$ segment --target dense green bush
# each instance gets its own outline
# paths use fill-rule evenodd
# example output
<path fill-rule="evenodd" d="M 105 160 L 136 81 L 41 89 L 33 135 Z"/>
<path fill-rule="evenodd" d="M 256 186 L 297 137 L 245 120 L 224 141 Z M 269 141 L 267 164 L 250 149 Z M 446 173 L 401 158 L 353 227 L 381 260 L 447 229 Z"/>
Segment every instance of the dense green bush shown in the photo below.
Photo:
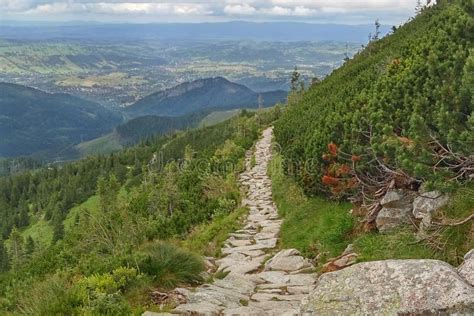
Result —
<path fill-rule="evenodd" d="M 136 254 L 135 261 L 141 272 L 148 274 L 153 278 L 153 282 L 158 286 L 165 288 L 172 288 L 180 284 L 188 283 L 195 283 L 201 281 L 200 273 L 204 271 L 204 264 L 201 258 L 197 255 L 188 251 L 179 248 L 169 243 L 155 242 L 147 245 L 140 251 Z"/>
<path fill-rule="evenodd" d="M 458 169 L 449 167 L 455 161 L 448 159 L 437 165 L 435 172 L 433 167 L 440 160 L 435 156 L 441 148 L 433 143 L 433 138 L 462 157 L 472 154 L 474 138 L 472 109 L 473 55 L 474 18 L 467 10 L 472 0 L 454 1 L 445 1 L 424 11 L 414 19 L 396 30 L 393 34 L 370 43 L 366 48 L 321 82 L 313 86 L 303 95 L 302 100 L 290 106 L 276 125 L 275 133 L 285 159 L 296 171 L 297 180 L 310 192 L 326 191 L 320 182 L 327 164 L 322 158 L 331 142 L 337 144 L 341 152 L 358 155 L 361 159 L 357 166 L 359 173 L 373 174 L 377 165 L 375 157 L 394 170 L 400 169 L 419 180 L 434 183 L 441 187 L 458 174 Z"/>

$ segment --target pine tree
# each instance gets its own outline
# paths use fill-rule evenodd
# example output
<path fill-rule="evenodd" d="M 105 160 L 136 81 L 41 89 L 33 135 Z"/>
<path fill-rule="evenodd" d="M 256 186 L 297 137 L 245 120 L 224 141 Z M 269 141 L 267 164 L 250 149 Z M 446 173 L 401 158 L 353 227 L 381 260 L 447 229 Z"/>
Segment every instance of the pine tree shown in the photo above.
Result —
<path fill-rule="evenodd" d="M 11 232 L 9 237 L 10 245 L 9 254 L 11 265 L 11 267 L 15 270 L 17 270 L 21 265 L 24 261 L 24 240 L 19 230 L 15 227 L 14 227 Z"/>
<path fill-rule="evenodd" d="M 27 257 L 30 257 L 34 253 L 35 249 L 35 243 L 32 237 L 30 236 L 28 236 L 27 240 L 26 238 L 25 253 Z"/>
<path fill-rule="evenodd" d="M 5 247 L 4 242 L 1 238 L 0 240 L 0 273 L 8 271 L 10 266 L 9 262 L 9 258 L 8 253 Z"/>
<path fill-rule="evenodd" d="M 60 240 L 64 238 L 64 227 L 63 223 L 58 221 L 59 222 L 55 222 L 53 228 L 53 235 L 52 242 L 53 244 Z"/>
<path fill-rule="evenodd" d="M 294 70 L 291 76 L 290 87 L 291 85 L 291 91 L 297 91 L 300 87 L 300 74 L 298 71 L 297 65 L 296 67 L 295 65 Z"/>

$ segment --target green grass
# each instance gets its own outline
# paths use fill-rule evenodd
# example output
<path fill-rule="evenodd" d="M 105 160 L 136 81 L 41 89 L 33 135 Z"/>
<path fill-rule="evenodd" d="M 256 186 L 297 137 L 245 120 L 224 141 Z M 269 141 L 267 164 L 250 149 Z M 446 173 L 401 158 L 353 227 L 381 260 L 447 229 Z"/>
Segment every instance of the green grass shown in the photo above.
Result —
<path fill-rule="evenodd" d="M 412 225 L 385 234 L 364 232 L 348 212 L 351 207 L 350 203 L 342 203 L 326 200 L 320 197 L 307 197 L 296 183 L 281 172 L 282 157 L 276 154 L 269 168 L 273 184 L 273 197 L 284 220 L 281 230 L 281 248 L 295 248 L 301 251 L 305 256 L 312 257 L 321 253 L 319 264 L 323 264 L 327 258 L 339 256 L 348 243 L 353 243 L 355 251 L 359 254 L 358 262 L 391 259 L 439 259 L 455 265 L 460 264 L 465 253 L 474 247 L 474 233 L 472 221 L 459 226 L 449 227 L 444 227 L 439 235 L 434 240 L 441 248 L 437 249 L 424 240 L 417 239 L 416 230 Z M 458 222 L 467 217 L 474 212 L 474 184 L 469 184 L 458 189 L 451 198 L 449 203 L 434 221 Z"/>
<path fill-rule="evenodd" d="M 99 198 L 97 195 L 93 195 L 88 199 L 84 202 L 70 209 L 67 216 L 63 223 L 64 223 L 65 230 L 69 230 L 72 225 L 73 227 L 76 216 L 85 210 L 87 210 L 92 214 L 98 214 L 100 211 L 99 202 Z"/>
<path fill-rule="evenodd" d="M 241 111 L 240 109 L 234 109 L 236 110 L 222 111 L 218 111 L 210 113 L 210 114 L 203 118 L 199 124 L 199 127 L 211 126 L 225 121 L 229 119 L 238 115 Z"/>
<path fill-rule="evenodd" d="M 35 242 L 43 247 L 49 246 L 51 244 L 53 233 L 53 229 L 51 225 L 45 220 L 41 218 L 31 224 L 26 229 L 22 231 L 22 235 L 25 239 L 29 236 L 31 236 Z"/>
<path fill-rule="evenodd" d="M 187 249 L 198 253 L 202 255 L 216 257 L 220 256 L 221 248 L 224 242 L 228 238 L 228 234 L 240 228 L 241 223 L 240 218 L 247 214 L 248 209 L 241 207 L 226 215 L 221 215 L 214 218 L 212 222 L 204 224 L 199 226 L 189 235 L 187 239 L 182 242 L 182 246 Z"/>
<path fill-rule="evenodd" d="M 459 264 L 462 262 L 464 254 L 474 247 L 474 221 L 471 221 L 461 225 L 450 227 L 446 227 L 442 232 L 440 238 L 440 243 L 448 245 L 443 249 L 442 258 L 445 260 L 453 264 Z M 440 217 L 434 219 L 439 222 L 443 216 L 447 222 L 453 223 L 461 221 L 474 213 L 474 183 L 470 183 L 457 189 L 452 196 L 448 205 L 444 209 Z"/>
<path fill-rule="evenodd" d="M 281 157 L 275 154 L 270 166 L 270 170 L 273 186 L 273 197 L 279 209 L 279 213 L 283 217 L 284 221 L 281 228 L 280 237 L 280 244 L 281 248 L 295 248 L 299 250 L 307 257 L 314 257 L 319 254 L 325 257 L 333 257 L 339 255 L 351 241 L 350 235 L 353 227 L 353 220 L 349 214 L 350 207 L 350 203 L 340 203 L 323 199 L 318 197 L 310 198 L 306 197 L 300 187 L 292 180 L 281 173 Z"/>
<path fill-rule="evenodd" d="M 418 243 L 414 233 L 410 226 L 408 228 L 392 232 L 388 234 L 370 233 L 359 236 L 354 242 L 354 247 L 359 256 L 358 261 L 369 261 L 391 259 L 418 259 L 422 258 L 439 259 L 439 255 L 434 251 L 428 247 L 423 242 Z"/>
<path fill-rule="evenodd" d="M 176 246 L 170 243 L 158 242 L 153 242 L 144 246 L 135 256 L 135 262 L 141 273 L 145 273 L 153 278 L 152 284 L 157 287 L 167 289 L 171 289 L 179 285 L 186 284 L 192 284 L 202 281 L 200 273 L 204 271 L 205 266 L 200 256 L 194 253 Z"/>
<path fill-rule="evenodd" d="M 79 214 L 85 210 L 89 211 L 91 214 L 96 215 L 100 212 L 99 198 L 98 195 L 93 195 L 86 200 L 82 203 L 70 209 L 63 223 L 66 230 L 68 230 L 74 223 L 77 214 Z M 128 194 L 126 189 L 128 181 L 120 189 L 118 194 L 119 202 L 124 201 Z"/>
<path fill-rule="evenodd" d="M 123 148 L 122 144 L 120 143 L 119 136 L 115 133 L 111 133 L 95 139 L 89 141 L 83 142 L 74 147 L 79 151 L 81 158 L 89 155 L 104 154 L 110 153 L 119 150 Z"/>

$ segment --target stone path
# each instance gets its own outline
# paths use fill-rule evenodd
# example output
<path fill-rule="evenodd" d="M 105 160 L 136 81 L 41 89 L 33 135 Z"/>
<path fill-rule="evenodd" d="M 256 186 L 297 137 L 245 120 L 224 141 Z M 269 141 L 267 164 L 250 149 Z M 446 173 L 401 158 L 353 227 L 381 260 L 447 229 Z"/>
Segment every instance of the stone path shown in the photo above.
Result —
<path fill-rule="evenodd" d="M 248 207 L 250 211 L 243 228 L 231 234 L 222 250 L 224 257 L 216 261 L 218 271 L 229 272 L 223 279 L 217 279 L 211 284 L 204 284 L 193 290 L 183 289 L 176 289 L 186 297 L 187 303 L 178 306 L 172 313 L 179 313 L 197 315 L 298 315 L 301 300 L 313 289 L 315 280 L 314 274 L 310 273 L 314 268 L 310 262 L 301 256 L 296 249 L 288 249 L 282 250 L 275 254 L 281 222 L 278 216 L 277 209 L 272 199 L 271 181 L 267 174 L 267 168 L 271 155 L 272 128 L 267 128 L 255 148 L 256 163 L 254 167 L 250 168 L 251 155 L 247 155 L 247 171 L 241 174 L 239 181 L 246 190 L 247 195 L 243 202 Z"/>

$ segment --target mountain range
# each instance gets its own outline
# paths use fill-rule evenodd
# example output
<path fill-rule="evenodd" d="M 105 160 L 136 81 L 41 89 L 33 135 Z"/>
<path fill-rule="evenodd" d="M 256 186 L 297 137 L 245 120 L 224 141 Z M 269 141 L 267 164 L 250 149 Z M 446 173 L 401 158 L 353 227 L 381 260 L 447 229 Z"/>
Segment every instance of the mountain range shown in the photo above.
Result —
<path fill-rule="evenodd" d="M 271 106 L 278 102 L 285 102 L 287 93 L 283 91 L 273 91 L 260 94 L 242 85 L 231 82 L 221 77 L 217 77 L 187 82 L 170 89 L 157 92 L 145 97 L 134 104 L 121 110 L 116 110 L 66 94 L 53 94 L 44 92 L 37 89 L 11 83 L 0 83 L 0 132 L 2 136 L 0 140 L 0 157 L 12 157 L 33 155 L 46 159 L 70 158 L 80 156 L 77 145 L 99 139 L 100 146 L 111 145 L 103 143 L 113 139 L 121 145 L 131 144 L 150 136 L 197 126 L 202 118 L 215 110 L 229 110 L 243 108 L 258 108 L 258 98 L 261 94 L 263 106 Z"/>
<path fill-rule="evenodd" d="M 224 78 L 220 77 L 206 78 L 184 83 L 172 88 L 154 93 L 145 97 L 123 110 L 130 117 L 135 117 L 147 115 L 170 116 L 178 116 L 185 115 L 199 111 L 214 109 L 226 110 L 240 108 L 256 108 L 260 105 L 258 100 L 260 95 L 264 107 L 271 106 L 279 102 L 286 102 L 287 92 L 282 90 L 258 93 L 242 85 L 231 82 Z"/>
<path fill-rule="evenodd" d="M 131 40 L 167 40 L 171 39 L 184 40 L 244 40 L 242 39 L 273 41 L 338 41 L 363 43 L 367 42 L 367 35 L 374 30 L 374 26 L 370 24 L 358 25 L 324 24 L 289 22 L 269 22 L 261 23 L 237 21 L 232 22 L 212 23 L 179 23 L 127 24 L 79 24 L 73 25 L 69 24 L 61 25 L 36 24 L 36 25 L 3 22 L 0 29 L 0 38 L 15 39 L 72 39 L 105 40 L 118 39 L 122 41 Z M 383 25 L 380 30 L 382 35 L 388 33 L 390 26 Z"/>

